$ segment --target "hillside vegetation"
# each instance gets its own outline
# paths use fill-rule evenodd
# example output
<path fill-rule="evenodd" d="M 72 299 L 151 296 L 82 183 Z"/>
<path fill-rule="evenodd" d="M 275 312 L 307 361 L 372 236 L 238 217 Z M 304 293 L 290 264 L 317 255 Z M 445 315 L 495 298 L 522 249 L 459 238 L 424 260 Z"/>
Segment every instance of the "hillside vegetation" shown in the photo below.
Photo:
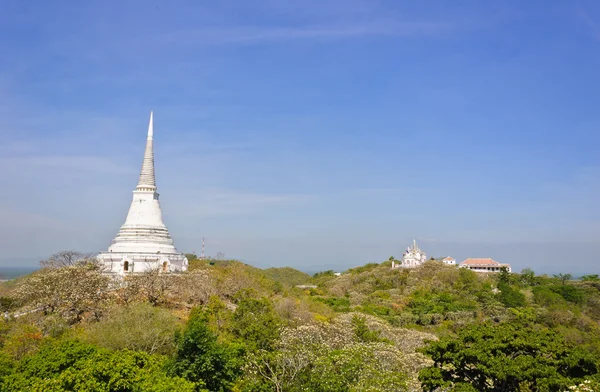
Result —
<path fill-rule="evenodd" d="M 81 261 L 62 265 L 49 265 L 34 274 L 2 285 L 0 305 L 6 316 L 0 323 L 0 390 L 7 391 L 323 391 L 543 391 L 600 390 L 600 280 L 594 275 L 573 282 L 568 275 L 538 276 L 532 271 L 486 275 L 432 261 L 414 269 L 391 269 L 390 262 L 374 263 L 348 270 L 339 277 L 329 270 L 310 276 L 291 268 L 258 269 L 233 260 L 191 260 L 189 273 L 167 274 L 153 271 L 116 280 L 106 277 L 95 264 Z"/>

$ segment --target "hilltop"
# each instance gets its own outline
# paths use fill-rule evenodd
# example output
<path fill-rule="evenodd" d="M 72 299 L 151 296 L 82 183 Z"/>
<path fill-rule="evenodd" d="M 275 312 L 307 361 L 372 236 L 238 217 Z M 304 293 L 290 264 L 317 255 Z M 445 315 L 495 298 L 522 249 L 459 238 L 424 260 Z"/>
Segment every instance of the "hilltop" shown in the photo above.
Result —
<path fill-rule="evenodd" d="M 520 274 L 482 274 L 432 261 L 414 269 L 392 269 L 389 261 L 352 268 L 338 276 L 329 270 L 311 276 L 290 267 L 259 269 L 234 260 L 192 260 L 187 273 L 169 274 L 152 271 L 115 281 L 101 274 L 94 264 L 79 263 L 71 266 L 45 268 L 18 280 L 2 283 L 0 307 L 11 315 L 0 323 L 0 380 L 3 390 L 117 390 L 110 385 L 127 385 L 120 390 L 166 390 L 253 391 L 314 391 L 499 390 L 562 391 L 583 381 L 597 382 L 600 365 L 600 281 L 596 275 L 574 282 L 569 275 L 537 276 L 529 269 Z"/>

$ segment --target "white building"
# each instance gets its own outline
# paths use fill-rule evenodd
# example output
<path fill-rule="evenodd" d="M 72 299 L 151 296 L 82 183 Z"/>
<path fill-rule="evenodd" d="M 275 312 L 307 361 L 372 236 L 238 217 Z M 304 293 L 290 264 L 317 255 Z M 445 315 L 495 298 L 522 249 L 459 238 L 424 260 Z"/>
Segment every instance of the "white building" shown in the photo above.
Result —
<path fill-rule="evenodd" d="M 511 272 L 511 267 L 509 264 L 505 264 L 499 263 L 494 260 L 490 258 L 468 258 L 459 265 L 460 268 L 467 268 L 476 272 L 501 272 L 502 268 L 506 268 L 508 272 Z"/>
<path fill-rule="evenodd" d="M 449 256 L 445 257 L 439 258 L 434 259 L 439 262 L 441 262 L 448 265 L 456 265 L 456 260 L 453 258 Z"/>
<path fill-rule="evenodd" d="M 163 222 L 155 178 L 153 144 L 153 116 L 151 112 L 145 151 L 142 167 L 137 187 L 133 192 L 133 199 L 126 220 L 109 248 L 107 252 L 100 253 L 97 257 L 104 265 L 107 272 L 121 275 L 129 273 L 158 269 L 163 272 L 187 270 L 188 260 L 182 253 L 177 252 L 172 239 L 167 228 Z"/>
<path fill-rule="evenodd" d="M 420 249 L 417 245 L 415 240 L 413 240 L 413 245 L 408 247 L 404 253 L 403 252 L 402 263 L 400 264 L 396 264 L 395 261 L 392 261 L 392 268 L 398 268 L 402 267 L 409 268 L 415 267 L 422 264 L 426 261 L 426 256 L 425 252 Z"/>

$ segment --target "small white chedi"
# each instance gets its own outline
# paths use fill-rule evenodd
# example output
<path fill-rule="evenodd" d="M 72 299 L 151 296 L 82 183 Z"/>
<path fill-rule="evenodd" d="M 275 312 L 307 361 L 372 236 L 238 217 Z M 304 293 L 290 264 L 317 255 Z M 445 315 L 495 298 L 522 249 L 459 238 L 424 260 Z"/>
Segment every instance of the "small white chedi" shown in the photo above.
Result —
<path fill-rule="evenodd" d="M 426 261 L 426 256 L 425 252 L 420 249 L 417 244 L 415 240 L 413 240 L 413 245 L 408 247 L 407 248 L 403 255 L 401 264 L 397 264 L 392 260 L 392 268 L 398 268 L 402 267 L 407 268 L 415 267 L 422 264 Z"/>
<path fill-rule="evenodd" d="M 97 258 L 104 266 L 106 272 L 121 275 L 158 269 L 163 272 L 180 271 L 187 271 L 188 261 L 184 254 L 177 252 L 168 230 L 163 221 L 156 184 L 154 166 L 153 137 L 153 115 L 151 111 L 148 132 L 142 167 L 137 187 L 133 192 L 133 199 L 126 220 L 108 250 L 99 254 Z"/>

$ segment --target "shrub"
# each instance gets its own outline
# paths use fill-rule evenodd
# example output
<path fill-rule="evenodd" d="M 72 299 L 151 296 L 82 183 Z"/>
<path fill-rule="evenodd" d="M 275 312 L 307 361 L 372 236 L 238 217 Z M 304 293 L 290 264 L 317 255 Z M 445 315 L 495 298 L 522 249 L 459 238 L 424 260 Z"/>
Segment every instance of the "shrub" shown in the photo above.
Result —
<path fill-rule="evenodd" d="M 279 335 L 279 329 L 281 325 L 281 321 L 275 312 L 272 303 L 266 298 L 258 299 L 249 298 L 241 300 L 233 315 L 232 322 L 232 331 L 236 337 L 241 339 L 252 349 L 258 349 L 271 350 L 275 341 Z"/>
<path fill-rule="evenodd" d="M 153 353 L 170 354 L 174 349 L 174 333 L 179 327 L 179 323 L 176 317 L 167 310 L 155 307 L 147 303 L 140 303 L 127 306 L 116 307 L 110 310 L 103 320 L 91 325 L 85 334 L 85 340 L 105 348 L 114 349 L 128 349 Z"/>
<path fill-rule="evenodd" d="M 549 288 L 554 292 L 558 294 L 567 301 L 572 303 L 581 304 L 584 302 L 585 294 L 583 290 L 570 284 L 562 284 L 560 285 L 556 285 Z"/>
<path fill-rule="evenodd" d="M 502 282 L 497 285 L 500 291 L 498 298 L 506 307 L 513 308 L 522 307 L 526 305 L 526 299 L 525 295 L 518 290 L 507 284 Z"/>
<path fill-rule="evenodd" d="M 2 390 L 7 392 L 28 390 L 33 391 L 61 391 L 66 390 L 89 391 L 186 391 L 190 392 L 196 390 L 195 384 L 176 377 L 170 377 L 163 371 L 163 358 L 143 353 L 126 350 L 120 351 L 111 351 L 75 341 L 64 341 L 62 342 L 48 342 L 36 354 L 25 357 L 15 365 L 14 370 L 11 374 L 4 377 L 3 381 Z"/>
<path fill-rule="evenodd" d="M 193 382 L 203 384 L 211 391 L 218 391 L 229 390 L 237 374 L 232 351 L 228 346 L 218 343 L 216 335 L 209 329 L 207 315 L 199 308 L 194 308 L 183 332 L 177 335 L 175 357 L 168 366 L 169 374 L 179 376 Z"/>
<path fill-rule="evenodd" d="M 595 358 L 584 349 L 566 343 L 563 337 L 555 332 L 541 326 L 516 322 L 512 323 L 472 325 L 462 329 L 457 337 L 447 336 L 437 342 L 433 342 L 422 351 L 431 357 L 435 364 L 422 370 L 419 377 L 424 391 L 449 390 L 471 390 L 497 392 L 518 391 L 526 385 L 529 390 L 544 391 L 561 391 L 585 377 L 598 374 L 599 366 Z"/>

